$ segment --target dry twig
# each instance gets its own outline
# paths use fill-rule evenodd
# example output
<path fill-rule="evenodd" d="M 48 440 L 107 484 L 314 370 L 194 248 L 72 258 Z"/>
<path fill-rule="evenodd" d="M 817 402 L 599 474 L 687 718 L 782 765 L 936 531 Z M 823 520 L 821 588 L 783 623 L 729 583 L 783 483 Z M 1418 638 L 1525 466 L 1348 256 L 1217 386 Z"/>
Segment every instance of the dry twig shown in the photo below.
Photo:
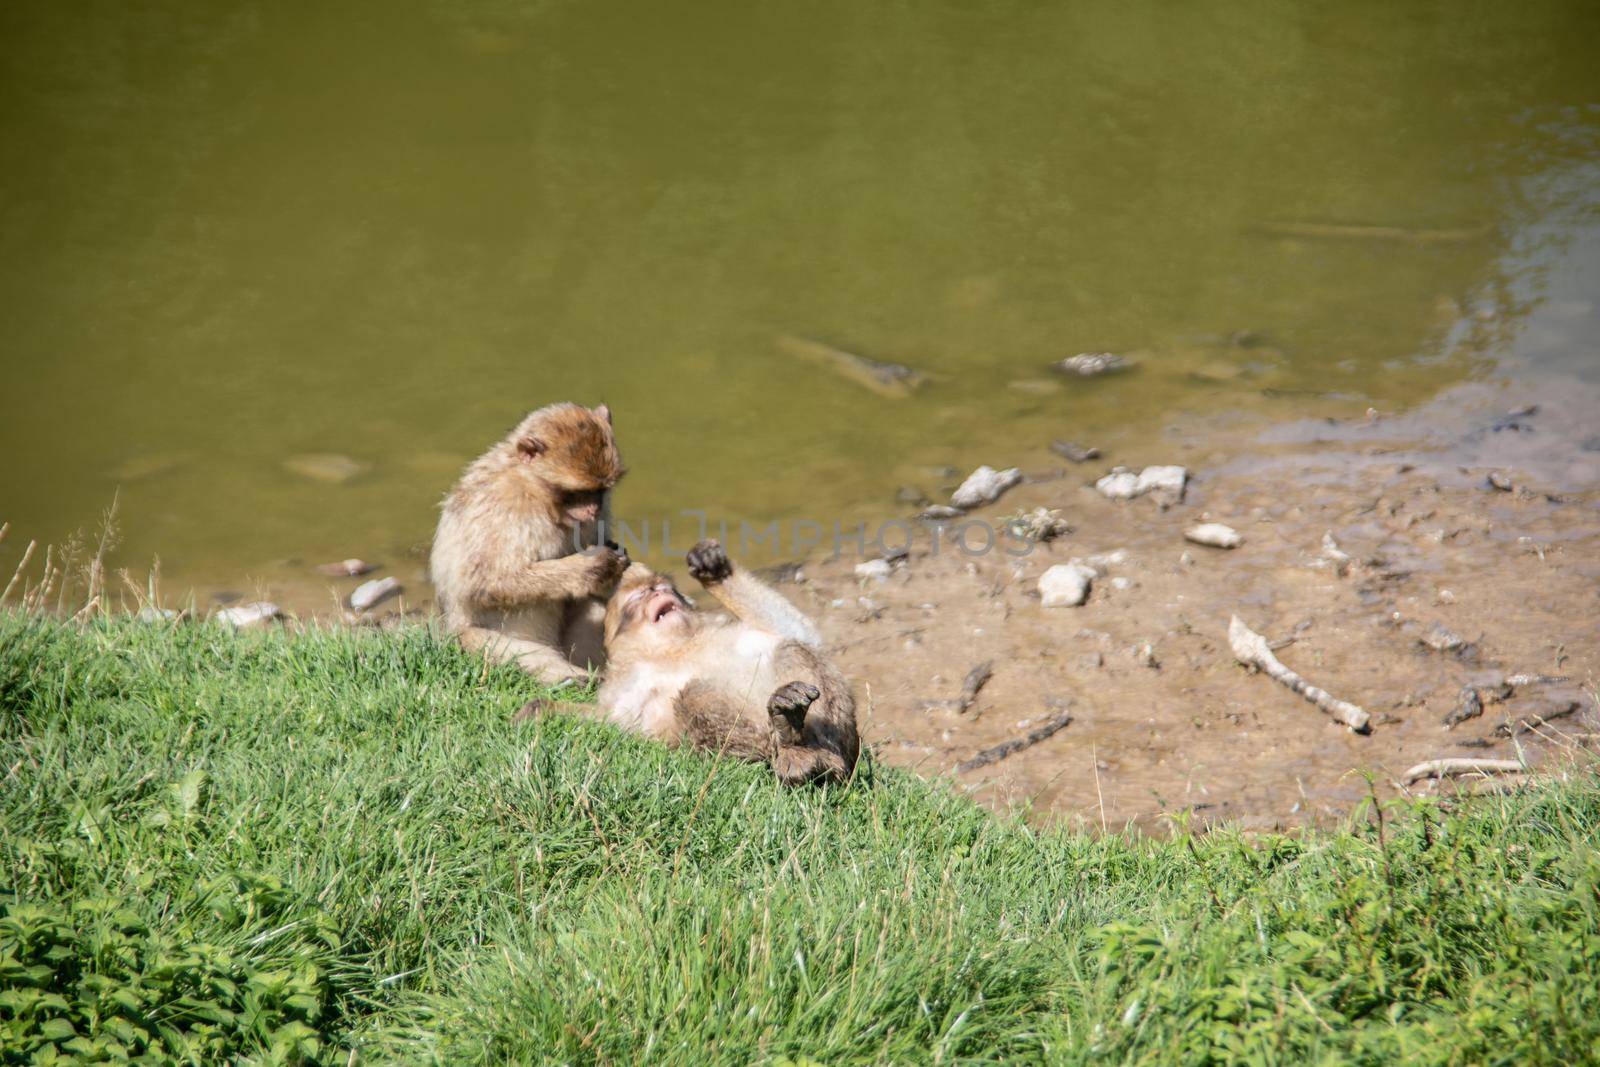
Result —
<path fill-rule="evenodd" d="M 1071 723 L 1071 714 L 1063 712 L 1049 718 L 1043 724 L 1021 737 L 1012 739 L 982 751 L 957 766 L 957 771 L 963 773 L 995 763 L 1051 737 Z"/>
<path fill-rule="evenodd" d="M 1521 761 L 1513 760 L 1459 758 L 1441 758 L 1420 763 L 1407 770 L 1403 776 L 1404 784 L 1409 785 L 1419 780 L 1430 778 L 1441 778 L 1472 774 L 1503 773 L 1521 773 L 1525 768 Z"/>
<path fill-rule="evenodd" d="M 1304 698 L 1329 715 L 1343 723 L 1354 732 L 1366 735 L 1370 730 L 1370 715 L 1354 704 L 1335 698 L 1325 691 L 1311 684 L 1277 660 L 1264 637 L 1249 629 L 1237 616 L 1232 616 L 1229 628 L 1229 641 L 1236 658 L 1242 663 L 1259 668 L 1264 673 Z"/>

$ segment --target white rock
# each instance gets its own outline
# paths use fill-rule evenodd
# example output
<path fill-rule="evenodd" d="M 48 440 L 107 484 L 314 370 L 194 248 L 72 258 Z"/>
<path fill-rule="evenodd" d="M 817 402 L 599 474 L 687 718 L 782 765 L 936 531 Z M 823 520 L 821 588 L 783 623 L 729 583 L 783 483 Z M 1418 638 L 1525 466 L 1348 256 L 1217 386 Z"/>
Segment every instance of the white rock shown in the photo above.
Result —
<path fill-rule="evenodd" d="M 876 559 L 857 564 L 854 569 L 856 576 L 864 580 L 874 580 L 881 581 L 887 579 L 892 571 L 892 566 L 888 561 L 881 559 Z"/>
<path fill-rule="evenodd" d="M 278 605 L 270 602 L 253 602 L 219 610 L 214 617 L 218 622 L 238 628 L 246 628 L 266 623 L 281 617 L 282 613 Z"/>
<path fill-rule="evenodd" d="M 1122 467 L 1115 468 L 1095 483 L 1096 489 L 1110 499 L 1131 499 L 1156 490 L 1173 500 L 1182 501 L 1188 475 L 1185 467 L 1173 465 L 1156 465 L 1147 467 L 1137 474 Z"/>
<path fill-rule="evenodd" d="M 356 611 L 367 611 L 389 597 L 399 593 L 402 587 L 400 582 L 392 576 L 366 582 L 357 587 L 350 595 L 350 607 Z"/>
<path fill-rule="evenodd" d="M 1095 482 L 1095 488 L 1105 496 L 1111 499 L 1131 499 L 1139 495 L 1139 475 L 1122 468 L 1117 468 Z"/>
<path fill-rule="evenodd" d="M 1131 579 L 1123 576 L 1119 576 L 1111 578 L 1111 585 L 1118 590 L 1126 590 L 1132 587 L 1133 583 Z"/>
<path fill-rule="evenodd" d="M 1117 549 L 1110 552 L 1096 554 L 1085 557 L 1082 562 L 1101 571 L 1107 568 L 1124 564 L 1129 560 L 1131 554 L 1125 549 Z"/>
<path fill-rule="evenodd" d="M 1183 533 L 1187 540 L 1198 544 L 1227 549 L 1235 548 L 1242 544 L 1243 538 L 1237 531 L 1223 524 L 1217 523 L 1205 523 L 1190 528 Z"/>
<path fill-rule="evenodd" d="M 1080 563 L 1058 564 L 1047 569 L 1039 579 L 1038 586 L 1043 607 L 1080 606 L 1087 598 L 1091 583 L 1095 575 L 1094 570 Z"/>
<path fill-rule="evenodd" d="M 1173 494 L 1180 500 L 1183 496 L 1187 479 L 1186 467 L 1174 465 L 1160 465 L 1145 467 L 1140 473 L 1138 480 L 1138 494 L 1159 490 Z"/>
<path fill-rule="evenodd" d="M 965 479 L 952 496 L 951 503 L 954 507 L 968 509 L 992 502 L 1008 489 L 1021 481 L 1022 476 L 1019 467 L 999 471 L 987 466 L 980 466 Z"/>

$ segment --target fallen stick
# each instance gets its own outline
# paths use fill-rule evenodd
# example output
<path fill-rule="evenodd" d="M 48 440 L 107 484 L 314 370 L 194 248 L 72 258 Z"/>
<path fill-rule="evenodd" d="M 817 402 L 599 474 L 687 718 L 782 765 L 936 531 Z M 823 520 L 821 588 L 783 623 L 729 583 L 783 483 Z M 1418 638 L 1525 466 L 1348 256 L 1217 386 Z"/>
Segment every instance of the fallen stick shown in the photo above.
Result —
<path fill-rule="evenodd" d="M 959 714 L 964 713 L 970 709 L 980 691 L 993 675 L 993 660 L 977 664 L 965 677 L 961 694 L 958 698 L 930 699 L 923 701 L 923 710 L 950 710 Z"/>
<path fill-rule="evenodd" d="M 1459 758 L 1443 758 L 1423 762 L 1407 770 L 1403 776 L 1404 784 L 1409 785 L 1421 779 L 1450 777 L 1476 773 L 1520 773 L 1525 769 L 1521 762 L 1513 760 Z"/>
<path fill-rule="evenodd" d="M 1052 717 L 1022 737 L 1012 739 L 982 751 L 958 765 L 957 771 L 963 773 L 995 763 L 1051 737 L 1071 723 L 1071 714 L 1063 712 Z"/>
<path fill-rule="evenodd" d="M 1567 702 L 1565 706 L 1543 714 L 1531 713 L 1521 716 L 1514 721 L 1508 717 L 1500 722 L 1495 729 L 1496 735 L 1503 737 L 1513 737 L 1534 730 L 1555 720 L 1565 718 L 1577 712 L 1581 706 L 1580 702 L 1573 700 Z"/>
<path fill-rule="evenodd" d="M 974 667 L 964 678 L 962 693 L 958 701 L 958 711 L 963 712 L 969 709 L 976 699 L 978 693 L 993 675 L 993 660 L 982 663 Z"/>
<path fill-rule="evenodd" d="M 1353 732 L 1364 735 L 1370 731 L 1370 715 L 1356 705 L 1337 699 L 1325 691 L 1311 684 L 1281 663 L 1273 654 L 1265 638 L 1249 629 L 1237 616 L 1232 616 L 1229 627 L 1229 641 L 1236 658 L 1242 663 L 1257 668 L 1347 726 Z"/>

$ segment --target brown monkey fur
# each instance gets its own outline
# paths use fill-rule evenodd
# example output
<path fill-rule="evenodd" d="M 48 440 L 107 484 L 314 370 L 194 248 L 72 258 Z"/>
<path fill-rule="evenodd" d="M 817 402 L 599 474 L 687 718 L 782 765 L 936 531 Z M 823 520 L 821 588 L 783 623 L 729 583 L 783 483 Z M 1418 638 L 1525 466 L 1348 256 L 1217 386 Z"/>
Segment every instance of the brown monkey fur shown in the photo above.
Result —
<path fill-rule="evenodd" d="M 628 563 L 624 554 L 599 545 L 609 520 L 609 492 L 625 472 L 617 449 L 609 410 L 562 402 L 534 411 L 469 466 L 444 501 L 430 560 L 431 575 L 447 626 L 468 650 L 479 650 L 496 662 L 513 662 L 548 684 L 586 678 L 586 666 L 602 666 L 604 603 Z"/>
<path fill-rule="evenodd" d="M 846 679 L 820 654 L 821 639 L 813 623 L 780 594 L 731 564 L 718 541 L 701 541 L 686 557 L 691 572 L 734 617 L 730 620 L 701 616 L 683 599 L 670 580 L 637 564 L 630 566 L 606 608 L 605 631 L 609 665 L 594 708 L 571 707 L 671 744 L 687 743 L 749 761 L 769 763 L 782 782 L 792 785 L 810 781 L 844 781 L 852 774 L 859 748 L 853 697 Z"/>

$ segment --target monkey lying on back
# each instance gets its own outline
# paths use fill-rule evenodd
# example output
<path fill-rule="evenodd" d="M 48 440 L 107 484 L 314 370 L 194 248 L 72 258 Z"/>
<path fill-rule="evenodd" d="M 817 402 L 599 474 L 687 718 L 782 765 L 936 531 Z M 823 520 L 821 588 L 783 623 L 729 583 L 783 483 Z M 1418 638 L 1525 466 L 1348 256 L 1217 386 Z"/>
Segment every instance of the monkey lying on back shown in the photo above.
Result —
<path fill-rule="evenodd" d="M 515 663 L 548 684 L 586 678 L 585 665 L 601 666 L 605 602 L 628 563 L 624 554 L 601 546 L 577 552 L 578 543 L 598 546 L 608 518 L 609 491 L 625 473 L 615 442 L 610 411 L 604 404 L 592 410 L 570 403 L 547 406 L 529 414 L 506 436 L 468 467 L 444 502 L 430 560 L 431 575 L 447 625 L 468 650 L 482 650 L 491 660 Z"/>
<path fill-rule="evenodd" d="M 722 546 L 714 540 L 700 542 L 686 556 L 690 571 L 735 618 L 727 621 L 697 614 L 668 579 L 636 564 L 629 568 L 608 606 L 605 622 L 608 668 L 594 711 L 615 724 L 674 745 L 683 742 L 750 761 L 769 763 L 784 784 L 846 780 L 853 771 L 859 748 L 853 698 L 846 680 L 820 653 L 821 639 L 813 623 L 780 594 L 731 564 Z"/>

